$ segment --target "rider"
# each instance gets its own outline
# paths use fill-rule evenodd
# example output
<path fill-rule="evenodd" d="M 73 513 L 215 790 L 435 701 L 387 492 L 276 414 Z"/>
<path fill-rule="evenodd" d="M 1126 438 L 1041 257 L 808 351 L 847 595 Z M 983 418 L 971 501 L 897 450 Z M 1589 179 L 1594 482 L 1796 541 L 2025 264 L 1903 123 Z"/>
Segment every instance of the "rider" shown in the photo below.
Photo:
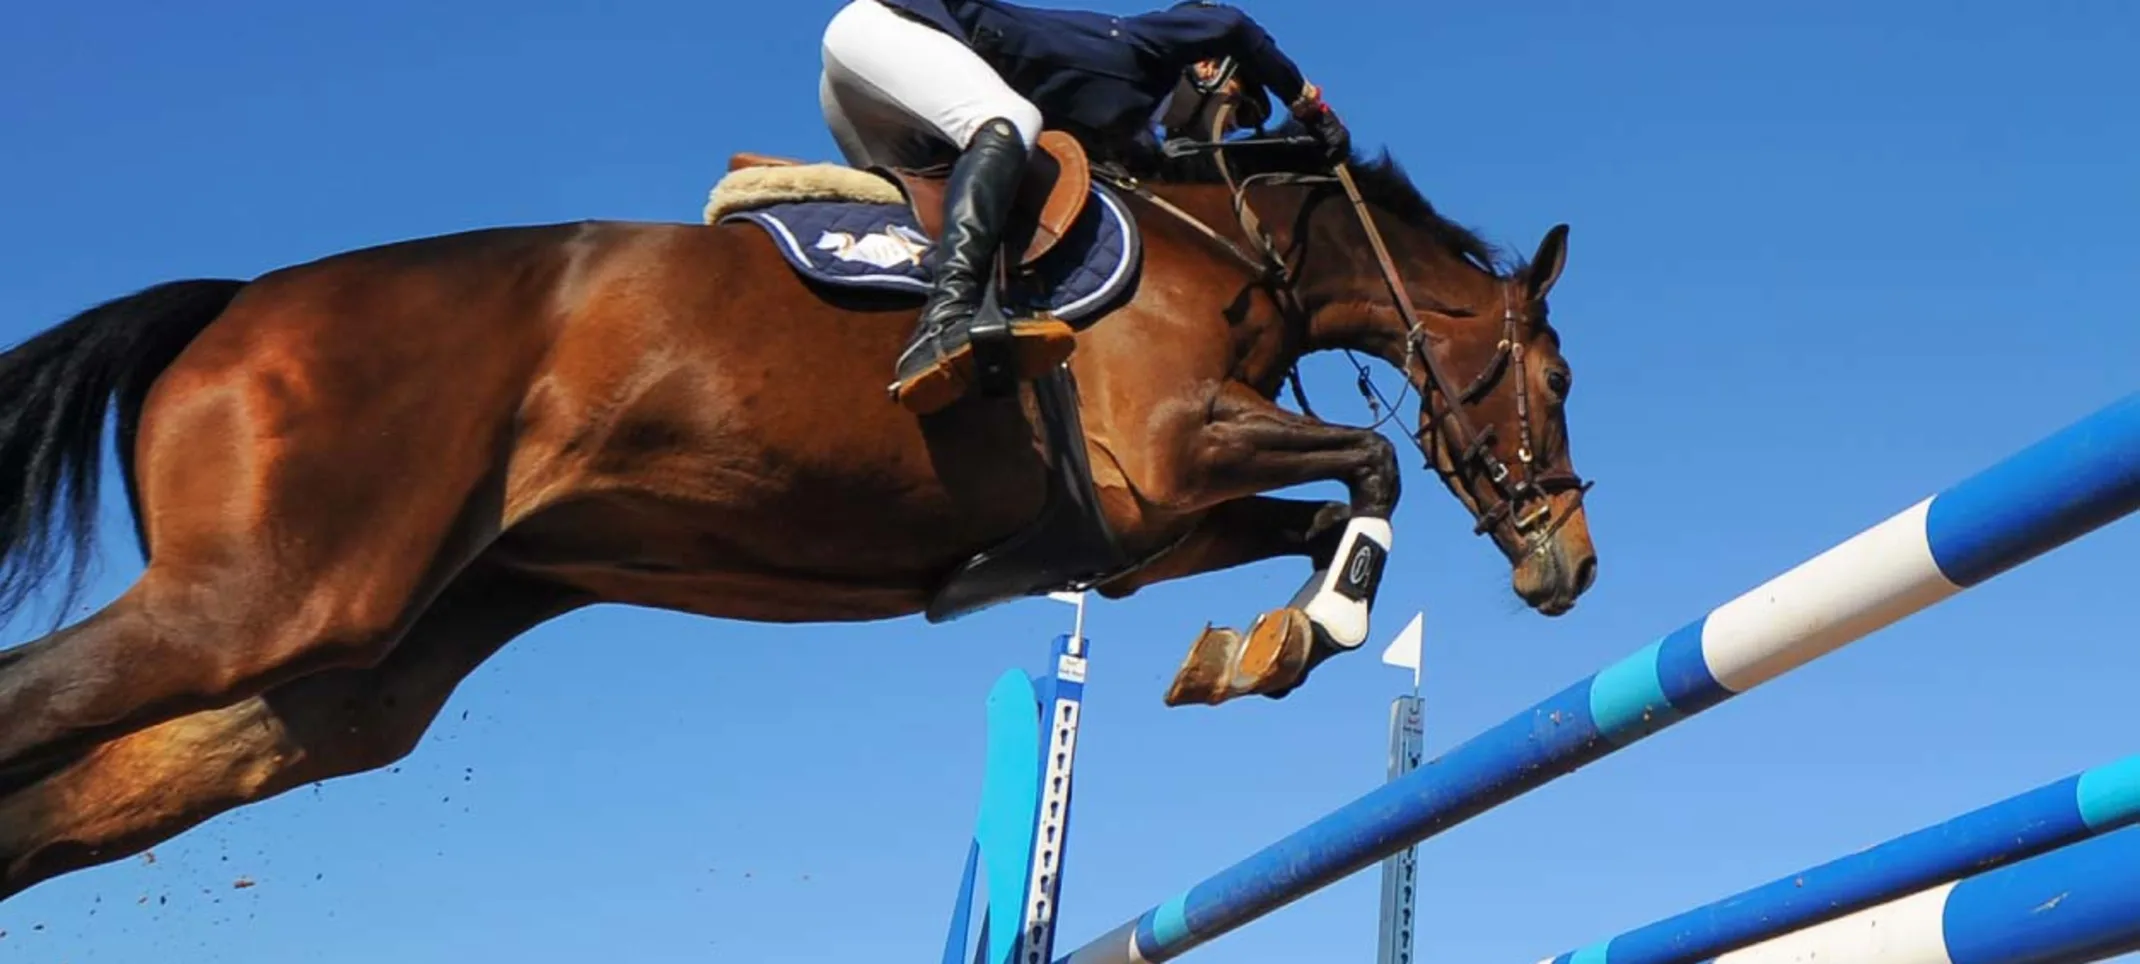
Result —
<path fill-rule="evenodd" d="M 1044 126 L 1068 131 L 1101 145 L 1145 137 L 1188 69 L 1231 57 L 1246 90 L 1258 96 L 1266 89 L 1341 157 L 1350 137 L 1315 87 L 1249 16 L 1237 8 L 1201 0 L 1188 0 L 1166 10 L 1131 16 L 1028 8 L 997 0 L 851 0 L 825 30 L 820 95 L 825 119 L 848 162 L 855 166 L 922 167 L 954 151 L 941 236 L 926 259 L 934 284 L 911 339 L 895 365 L 894 397 L 920 415 L 946 407 L 963 395 L 971 378 L 969 328 L 1030 152 Z M 1052 355 L 1023 360 L 1043 372 L 1069 352 L 1065 337 Z"/>

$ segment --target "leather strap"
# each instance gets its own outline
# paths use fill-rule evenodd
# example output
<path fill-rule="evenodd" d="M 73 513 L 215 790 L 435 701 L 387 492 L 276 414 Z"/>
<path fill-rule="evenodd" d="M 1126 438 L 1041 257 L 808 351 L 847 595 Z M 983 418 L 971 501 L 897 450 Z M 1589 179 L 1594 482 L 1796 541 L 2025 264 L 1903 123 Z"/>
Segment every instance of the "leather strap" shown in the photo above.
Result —
<path fill-rule="evenodd" d="M 1343 187 L 1359 218 L 1406 329 L 1409 355 L 1416 355 L 1428 371 L 1435 391 L 1442 395 L 1447 405 L 1446 417 L 1455 424 L 1454 445 L 1460 451 L 1469 451 L 1479 435 L 1464 412 L 1464 398 L 1453 390 L 1453 382 L 1445 373 L 1435 355 L 1425 343 L 1426 333 L 1410 294 L 1399 280 L 1400 275 L 1374 222 L 1372 215 L 1347 166 L 1340 164 L 1335 167 L 1336 178 Z"/>
<path fill-rule="evenodd" d="M 1411 359 L 1416 356 L 1424 369 L 1430 393 L 1443 399 L 1443 411 L 1434 419 L 1452 428 L 1445 446 L 1458 473 L 1467 478 L 1479 470 L 1497 498 L 1488 505 L 1481 496 L 1474 508 L 1475 532 L 1484 534 L 1509 524 L 1517 540 L 1542 538 L 1565 523 L 1591 486 L 1569 472 L 1538 473 L 1535 463 L 1535 444 L 1525 362 L 1514 306 L 1503 286 L 1503 332 L 1494 357 L 1470 384 L 1459 390 L 1427 343 L 1427 329 L 1348 166 L 1336 163 L 1330 176 L 1275 172 L 1237 179 L 1225 159 L 1227 146 L 1219 136 L 1232 110 L 1229 103 L 1215 113 L 1210 149 L 1232 196 L 1232 205 L 1242 230 L 1264 255 L 1260 260 L 1203 221 L 1126 177 L 1102 174 L 1113 184 L 1149 202 L 1211 240 L 1255 274 L 1291 318 L 1299 319 L 1301 310 L 1292 295 L 1290 272 L 1247 201 L 1248 188 L 1259 182 L 1303 184 L 1336 182 L 1341 186 L 1358 217 L 1405 328 L 1406 376 L 1409 383 Z M 1516 451 L 1525 471 L 1517 479 L 1493 451 L 1494 431 L 1477 429 L 1465 408 L 1484 396 L 1501 376 L 1513 370 L 1518 383 L 1515 387 L 1521 433 Z M 1572 489 L 1577 492 L 1576 503 L 1555 519 L 1547 495 Z M 1433 457 L 1424 436 L 1439 430 L 1425 417 L 1410 439 L 1431 464 Z M 1304 412 L 1313 415 L 1295 367 L 1287 373 L 1292 389 Z M 1539 503 L 1534 511 L 1518 516 L 1519 507 L 1530 500 Z M 1437 306 L 1436 312 L 1453 316 L 1469 313 Z M 1542 534 L 1531 531 L 1542 520 L 1550 523 Z M 1432 406 L 1432 396 L 1422 399 L 1423 406 Z"/>

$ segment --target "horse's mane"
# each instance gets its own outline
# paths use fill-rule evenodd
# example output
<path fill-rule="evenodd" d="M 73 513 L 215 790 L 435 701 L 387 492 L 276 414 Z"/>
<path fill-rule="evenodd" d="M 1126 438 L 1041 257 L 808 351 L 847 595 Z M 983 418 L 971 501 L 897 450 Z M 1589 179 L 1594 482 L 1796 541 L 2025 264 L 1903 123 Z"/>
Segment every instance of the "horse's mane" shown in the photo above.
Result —
<path fill-rule="evenodd" d="M 1347 163 L 1363 199 L 1424 232 L 1453 256 L 1464 260 L 1497 277 L 1508 277 L 1523 267 L 1471 229 L 1448 219 L 1423 195 L 1398 162 L 1385 149 L 1370 157 L 1356 151 Z M 1260 146 L 1227 152 L 1227 163 L 1237 179 L 1260 173 L 1275 173 L 1328 171 L 1329 165 L 1320 147 L 1284 145 Z M 1159 156 L 1148 161 L 1147 179 L 1161 183 L 1192 184 L 1223 184 L 1225 179 L 1214 154 L 1208 151 L 1177 158 Z M 1264 135 L 1283 139 L 1308 133 L 1291 119 Z"/>

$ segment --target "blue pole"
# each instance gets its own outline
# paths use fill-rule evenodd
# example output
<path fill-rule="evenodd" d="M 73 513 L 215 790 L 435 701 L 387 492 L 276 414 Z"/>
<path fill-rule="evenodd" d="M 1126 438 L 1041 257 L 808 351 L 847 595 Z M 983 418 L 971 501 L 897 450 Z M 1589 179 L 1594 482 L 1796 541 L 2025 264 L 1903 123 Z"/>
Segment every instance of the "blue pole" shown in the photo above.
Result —
<path fill-rule="evenodd" d="M 1952 888 L 1941 903 L 1941 943 L 1951 964 L 2067 964 L 2099 960 L 2140 948 L 2140 827 L 2131 827 L 1963 881 Z"/>
<path fill-rule="evenodd" d="M 1547 964 L 1690 964 L 1957 879 L 2125 827 L 2140 820 L 2140 755 L 2069 777 L 1874 847 L 1777 880 L 1550 960 Z"/>
<path fill-rule="evenodd" d="M 1159 964 L 1454 825 L 1674 724 L 2140 509 L 2140 393 L 2134 393 L 1806 562 L 1471 740 L 1402 779 L 1390 782 L 1118 927 L 1068 955 L 1067 964 Z"/>
<path fill-rule="evenodd" d="M 1859 964 L 2071 964 L 2096 961 L 2140 948 L 2140 827 L 2128 827 L 1952 883 L 1944 884 L 1839 919 L 1718 956 L 1712 964 L 1782 964 L 1811 961 L 1849 961 Z"/>

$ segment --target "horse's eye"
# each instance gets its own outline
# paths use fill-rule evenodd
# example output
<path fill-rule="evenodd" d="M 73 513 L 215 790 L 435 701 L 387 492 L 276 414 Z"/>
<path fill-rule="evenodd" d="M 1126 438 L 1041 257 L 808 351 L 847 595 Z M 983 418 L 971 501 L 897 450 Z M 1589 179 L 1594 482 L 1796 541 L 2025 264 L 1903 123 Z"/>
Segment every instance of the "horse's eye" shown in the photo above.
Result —
<path fill-rule="evenodd" d="M 1550 391 L 1563 398 L 1567 396 L 1571 388 L 1571 376 L 1567 372 L 1559 370 L 1551 370 L 1546 375 L 1546 384 Z"/>

